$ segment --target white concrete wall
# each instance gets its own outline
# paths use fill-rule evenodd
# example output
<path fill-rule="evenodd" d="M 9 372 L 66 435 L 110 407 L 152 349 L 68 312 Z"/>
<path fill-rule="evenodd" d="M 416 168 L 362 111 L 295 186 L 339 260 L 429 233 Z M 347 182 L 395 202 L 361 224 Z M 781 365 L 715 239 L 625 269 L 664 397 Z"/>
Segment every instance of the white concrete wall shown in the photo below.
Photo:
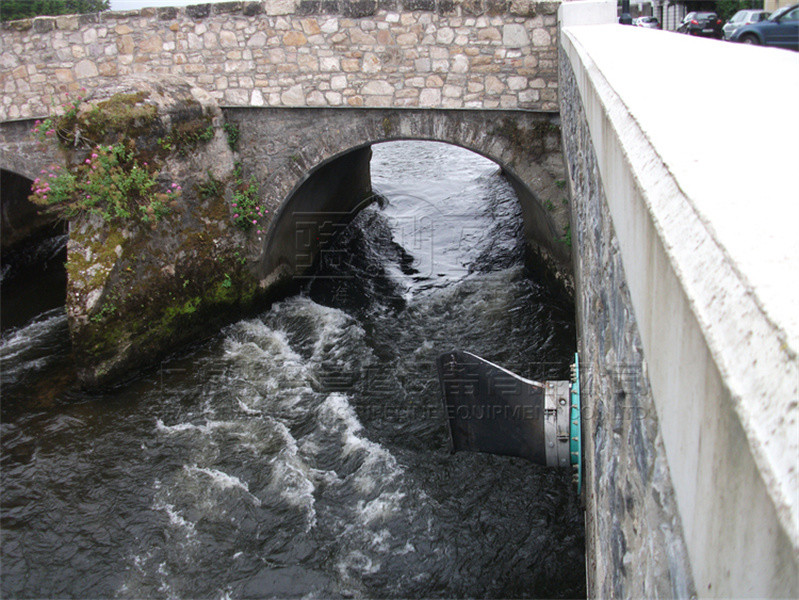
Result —
<path fill-rule="evenodd" d="M 799 288 L 799 180 L 796 176 L 799 156 L 799 55 L 786 51 L 743 46 L 618 25 L 566 26 L 561 30 L 561 44 L 574 70 L 586 115 L 640 333 L 697 593 L 703 596 L 799 596 Z"/>

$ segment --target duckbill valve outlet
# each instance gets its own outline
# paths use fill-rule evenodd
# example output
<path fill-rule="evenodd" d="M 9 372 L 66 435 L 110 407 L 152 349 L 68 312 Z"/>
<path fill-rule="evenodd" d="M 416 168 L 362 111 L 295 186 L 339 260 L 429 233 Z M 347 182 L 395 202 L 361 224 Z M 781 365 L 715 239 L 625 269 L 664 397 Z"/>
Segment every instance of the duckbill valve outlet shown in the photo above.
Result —
<path fill-rule="evenodd" d="M 456 451 L 473 451 L 525 458 L 544 467 L 573 467 L 579 494 L 581 490 L 582 478 L 579 374 L 579 362 L 577 354 L 572 366 L 572 381 L 549 381 L 542 383 L 523 378 L 484 359 L 465 351 L 453 351 L 438 356 L 437 366 L 443 394 L 444 408 L 449 427 L 451 450 Z"/>

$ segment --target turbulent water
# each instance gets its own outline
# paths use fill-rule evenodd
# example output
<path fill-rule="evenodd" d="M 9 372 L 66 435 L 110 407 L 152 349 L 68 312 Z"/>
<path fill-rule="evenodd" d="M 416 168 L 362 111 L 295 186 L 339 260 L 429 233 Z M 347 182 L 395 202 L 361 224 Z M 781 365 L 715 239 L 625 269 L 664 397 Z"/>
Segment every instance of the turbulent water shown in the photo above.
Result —
<path fill-rule="evenodd" d="M 464 348 L 523 374 L 540 378 L 566 376 L 574 345 L 572 309 L 530 277 L 524 267 L 518 202 L 496 166 L 468 152 L 436 144 L 398 143 L 374 147 L 373 181 L 385 200 L 363 211 L 326 252 L 316 276 L 305 281 L 303 292 L 274 305 L 265 314 L 232 325 L 211 341 L 110 395 L 89 397 L 75 390 L 69 371 L 69 343 L 63 308 L 45 312 L 23 327 L 5 330 L 0 345 L 2 364 L 2 597 L 426 597 L 568 597 L 584 595 L 583 522 L 569 473 L 535 466 L 521 460 L 477 454 L 450 454 L 434 363 L 437 353 Z"/>

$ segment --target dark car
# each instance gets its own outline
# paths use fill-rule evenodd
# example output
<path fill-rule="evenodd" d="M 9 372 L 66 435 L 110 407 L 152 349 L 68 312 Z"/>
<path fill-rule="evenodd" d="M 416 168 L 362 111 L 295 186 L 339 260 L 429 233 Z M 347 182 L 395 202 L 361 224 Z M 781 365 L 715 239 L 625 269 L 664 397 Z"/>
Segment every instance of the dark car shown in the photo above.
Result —
<path fill-rule="evenodd" d="M 653 16 L 643 16 L 637 18 L 633 20 L 633 25 L 638 27 L 658 29 L 661 27 L 657 18 Z"/>
<path fill-rule="evenodd" d="M 790 49 L 799 50 L 799 3 L 776 11 L 767 20 L 744 26 L 734 32 L 730 39 L 742 43 L 762 45 Z"/>
<path fill-rule="evenodd" d="M 770 13 L 763 10 L 755 9 L 744 9 L 736 12 L 733 16 L 723 27 L 723 38 L 729 40 L 736 30 L 746 25 L 759 22 L 768 18 Z"/>
<path fill-rule="evenodd" d="M 714 12 L 689 12 L 677 29 L 678 32 L 696 36 L 711 37 L 718 39 L 722 39 L 722 22 Z"/>

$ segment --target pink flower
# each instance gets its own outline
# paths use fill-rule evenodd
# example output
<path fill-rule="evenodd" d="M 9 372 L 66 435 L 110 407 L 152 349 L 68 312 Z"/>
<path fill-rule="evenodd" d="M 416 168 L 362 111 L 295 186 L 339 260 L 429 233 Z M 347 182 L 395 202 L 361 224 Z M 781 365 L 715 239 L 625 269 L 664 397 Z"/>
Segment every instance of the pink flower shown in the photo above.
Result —
<path fill-rule="evenodd" d="M 94 159 L 98 158 L 98 154 L 94 153 L 92 153 L 91 158 Z"/>
<path fill-rule="evenodd" d="M 234 218 L 238 218 L 239 216 L 239 214 L 234 214 Z"/>
<path fill-rule="evenodd" d="M 257 220 L 253 220 L 252 222 L 253 224 L 257 224 Z"/>
<path fill-rule="evenodd" d="M 232 207 L 236 208 L 234 207 L 237 207 L 237 203 L 233 203 L 232 206 Z"/>
<path fill-rule="evenodd" d="M 91 159 L 87 158 L 85 161 L 85 164 L 91 164 Z"/>

